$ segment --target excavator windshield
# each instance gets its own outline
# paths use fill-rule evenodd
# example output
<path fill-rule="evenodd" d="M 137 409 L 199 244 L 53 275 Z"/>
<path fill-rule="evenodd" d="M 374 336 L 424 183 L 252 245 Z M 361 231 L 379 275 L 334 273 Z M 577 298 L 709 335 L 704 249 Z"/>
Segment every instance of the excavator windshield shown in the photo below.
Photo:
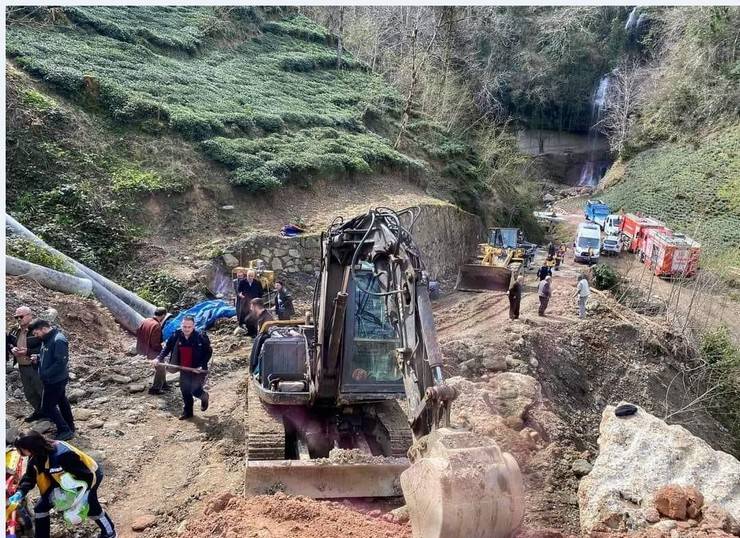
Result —
<path fill-rule="evenodd" d="M 367 390 L 374 391 L 380 390 L 384 392 L 383 386 L 394 391 L 403 389 L 402 373 L 398 366 L 394 357 L 394 350 L 401 345 L 395 329 L 388 319 L 385 296 L 372 295 L 382 291 L 378 280 L 370 268 L 366 269 L 363 263 L 363 269 L 355 272 L 355 279 L 351 285 L 345 336 L 343 371 L 342 377 L 343 389 L 354 392 Z"/>

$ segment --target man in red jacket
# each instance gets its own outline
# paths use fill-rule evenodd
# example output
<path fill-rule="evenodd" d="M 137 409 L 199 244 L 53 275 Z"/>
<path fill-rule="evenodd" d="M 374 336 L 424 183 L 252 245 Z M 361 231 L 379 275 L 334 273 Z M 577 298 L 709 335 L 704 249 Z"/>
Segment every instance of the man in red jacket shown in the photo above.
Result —
<path fill-rule="evenodd" d="M 144 320 L 137 330 L 136 352 L 150 360 L 155 359 L 162 350 L 162 323 L 165 318 L 167 313 L 166 309 L 159 307 L 155 311 L 153 316 Z M 170 389 L 166 382 L 166 372 L 164 366 L 157 366 L 155 369 L 154 379 L 148 394 L 163 394 L 164 390 Z"/>
<path fill-rule="evenodd" d="M 195 329 L 195 319 L 191 316 L 185 316 L 181 323 L 181 327 L 168 339 L 164 348 L 154 361 L 157 368 L 165 358 L 170 357 L 169 364 L 180 366 L 180 388 L 183 400 L 183 412 L 179 420 L 186 420 L 193 416 L 194 397 L 201 399 L 201 411 L 206 411 L 209 405 L 209 394 L 203 387 L 208 370 L 208 363 L 213 353 L 210 341 L 205 331 L 199 331 Z"/>

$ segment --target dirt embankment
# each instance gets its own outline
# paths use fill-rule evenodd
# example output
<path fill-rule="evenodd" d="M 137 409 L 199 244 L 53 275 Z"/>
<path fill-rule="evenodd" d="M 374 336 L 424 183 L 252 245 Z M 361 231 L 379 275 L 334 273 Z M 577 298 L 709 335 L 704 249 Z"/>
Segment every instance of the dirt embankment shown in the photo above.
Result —
<path fill-rule="evenodd" d="M 177 389 L 159 398 L 145 393 L 152 370 L 124 353 L 134 340 L 119 329 L 97 301 L 56 294 L 20 279 L 9 279 L 6 318 L 10 323 L 14 307 L 26 303 L 39 311 L 50 306 L 58 309 L 60 326 L 70 336 L 72 381 L 69 390 L 79 431 L 72 443 L 95 455 L 107 472 L 100 495 L 117 524 L 120 537 L 162 538 L 180 535 L 190 538 L 210 536 L 236 537 L 409 536 L 410 528 L 385 515 L 392 506 L 354 503 L 338 504 L 279 496 L 228 500 L 217 505 L 224 490 L 237 495 L 243 488 L 244 434 L 244 390 L 249 342 L 232 335 L 229 321 L 211 331 L 215 352 L 209 381 L 212 407 L 189 422 L 177 421 L 181 403 Z M 521 320 L 509 321 L 507 298 L 502 294 L 450 293 L 434 303 L 435 314 L 448 374 L 461 391 L 453 410 L 454 421 L 493 438 L 516 457 L 525 476 L 526 511 L 523 536 L 558 536 L 579 533 L 577 487 L 595 455 L 598 417 L 605 405 L 627 398 L 659 414 L 676 412 L 689 395 L 665 398 L 664 386 L 687 359 L 671 332 L 626 324 L 622 307 L 609 298 L 592 297 L 588 321 L 578 321 L 572 296 L 577 268 L 569 264 L 553 278 L 554 295 L 546 318 L 536 315 L 535 276 L 527 275 Z M 711 419 L 695 413 L 672 416 L 718 449 L 726 446 L 728 436 Z M 8 414 L 12 426 L 21 427 L 21 418 L 29 412 L 20 392 L 16 372 L 8 374 Z M 76 538 L 94 535 L 93 525 L 71 531 Z M 170 375 L 173 385 L 178 375 Z"/>

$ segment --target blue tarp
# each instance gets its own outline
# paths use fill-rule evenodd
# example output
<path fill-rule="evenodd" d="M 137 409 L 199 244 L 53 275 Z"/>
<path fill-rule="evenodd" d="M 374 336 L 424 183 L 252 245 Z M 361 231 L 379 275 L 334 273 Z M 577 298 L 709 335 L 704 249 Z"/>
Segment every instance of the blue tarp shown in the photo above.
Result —
<path fill-rule="evenodd" d="M 176 316 L 169 319 L 166 323 L 163 329 L 163 339 L 166 341 L 180 326 L 183 318 L 187 315 L 195 317 L 195 325 L 197 330 L 202 331 L 211 327 L 217 319 L 225 317 L 232 317 L 236 316 L 236 311 L 234 307 L 222 300 L 210 300 L 198 304 L 187 310 L 182 311 Z"/>

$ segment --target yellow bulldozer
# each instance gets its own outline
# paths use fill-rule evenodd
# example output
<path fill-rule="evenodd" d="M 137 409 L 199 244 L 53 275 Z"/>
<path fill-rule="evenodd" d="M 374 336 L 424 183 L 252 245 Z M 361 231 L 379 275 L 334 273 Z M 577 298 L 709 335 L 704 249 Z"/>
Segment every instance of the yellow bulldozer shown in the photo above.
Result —
<path fill-rule="evenodd" d="M 474 262 L 462 265 L 459 270 L 457 281 L 455 288 L 462 291 L 507 291 L 513 281 L 522 269 L 528 267 L 532 260 L 536 249 L 536 245 L 526 242 L 518 228 L 489 228 L 488 242 L 479 244 L 477 257 Z"/>

